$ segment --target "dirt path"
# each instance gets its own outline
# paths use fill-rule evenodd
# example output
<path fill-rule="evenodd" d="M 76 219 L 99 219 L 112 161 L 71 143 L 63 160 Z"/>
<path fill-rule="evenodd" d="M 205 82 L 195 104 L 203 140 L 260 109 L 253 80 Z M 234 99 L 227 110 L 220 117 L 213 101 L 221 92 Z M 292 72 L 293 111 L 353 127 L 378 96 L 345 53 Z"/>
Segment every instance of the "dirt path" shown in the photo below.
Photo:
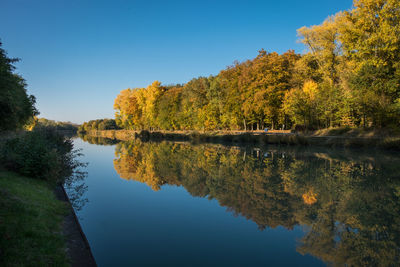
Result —
<path fill-rule="evenodd" d="M 68 202 L 68 206 L 70 207 L 70 213 L 65 217 L 63 227 L 63 232 L 66 238 L 67 254 L 70 260 L 72 266 L 97 266 L 93 256 L 88 242 L 82 230 L 78 220 L 70 203 L 68 197 L 65 192 L 62 186 L 57 186 L 55 192 L 58 199 L 62 201 Z"/>

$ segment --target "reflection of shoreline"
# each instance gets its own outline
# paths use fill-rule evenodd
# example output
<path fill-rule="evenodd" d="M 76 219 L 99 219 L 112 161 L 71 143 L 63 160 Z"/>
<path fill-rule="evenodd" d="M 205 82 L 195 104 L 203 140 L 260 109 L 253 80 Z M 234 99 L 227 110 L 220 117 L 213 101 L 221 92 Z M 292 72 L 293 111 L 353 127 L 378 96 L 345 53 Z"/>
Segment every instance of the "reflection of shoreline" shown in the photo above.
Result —
<path fill-rule="evenodd" d="M 75 211 L 79 211 L 85 206 L 88 201 L 87 197 L 84 196 L 88 189 L 87 185 L 85 183 L 85 179 L 87 178 L 88 174 L 86 170 L 88 163 L 76 161 L 74 163 L 76 168 L 72 174 L 64 181 L 63 188 L 68 195 L 69 201 Z M 84 156 L 81 153 L 81 148 L 74 151 L 77 156 Z M 73 140 L 78 137 L 76 137 L 71 139 Z"/>
<path fill-rule="evenodd" d="M 267 133 L 262 131 L 244 132 L 207 132 L 185 131 L 157 131 L 151 132 L 147 131 L 123 130 L 91 130 L 85 134 L 95 137 L 100 137 L 120 140 L 121 141 L 132 141 L 135 139 L 139 139 L 143 141 L 187 141 L 197 143 L 238 144 L 259 145 L 265 145 L 269 144 L 299 146 L 320 146 L 334 148 L 340 147 L 351 148 L 363 148 L 367 149 L 376 148 L 383 149 L 400 150 L 399 143 L 400 137 L 396 136 L 392 137 L 356 136 L 337 135 L 333 136 L 317 135 L 307 135 L 291 133 L 290 131 L 270 131 Z"/>
<path fill-rule="evenodd" d="M 153 190 L 160 190 L 164 184 L 183 186 L 191 195 L 214 199 L 234 213 L 256 222 L 260 229 L 281 226 L 290 229 L 297 225 L 306 225 L 310 229 L 299 243 L 298 251 L 304 254 L 309 253 L 327 262 L 352 265 L 378 265 L 383 262 L 394 265 L 399 257 L 400 237 L 400 200 L 400 182 L 397 176 L 400 170 L 400 159 L 389 154 L 380 155 L 376 157 L 340 150 L 330 153 L 316 152 L 311 149 L 300 149 L 272 147 L 261 148 L 239 147 L 227 147 L 220 145 L 191 145 L 186 143 L 160 142 L 152 142 L 144 143 L 137 140 L 132 142 L 120 142 L 116 146 L 114 166 L 121 178 L 143 182 L 150 186 Z"/>
<path fill-rule="evenodd" d="M 85 142 L 86 142 L 90 144 L 103 145 L 114 145 L 121 142 L 115 139 L 104 137 L 87 135 L 83 134 L 78 134 L 79 138 Z"/>
<path fill-rule="evenodd" d="M 382 161 L 387 161 L 400 160 L 400 155 L 394 151 L 377 151 L 373 149 L 363 150 L 365 149 L 359 149 L 343 148 L 339 147 L 331 148 L 320 146 L 313 147 L 309 146 L 302 147 L 296 146 L 280 145 L 247 144 L 233 143 L 215 144 L 211 143 L 203 144 L 193 143 L 189 141 L 154 141 L 157 142 L 165 142 L 195 146 L 201 145 L 214 146 L 222 146 L 242 150 L 260 151 L 259 153 L 277 152 L 283 150 L 288 153 L 297 153 L 296 158 L 305 157 L 317 157 L 324 158 L 328 160 L 353 161 L 369 161 L 373 162 L 377 160 Z M 115 145 L 122 142 L 146 143 L 136 139 L 130 141 L 126 141 L 114 138 L 81 134 L 78 135 L 82 140 L 91 144 L 102 145 Z M 268 152 L 261 152 L 266 151 Z"/>

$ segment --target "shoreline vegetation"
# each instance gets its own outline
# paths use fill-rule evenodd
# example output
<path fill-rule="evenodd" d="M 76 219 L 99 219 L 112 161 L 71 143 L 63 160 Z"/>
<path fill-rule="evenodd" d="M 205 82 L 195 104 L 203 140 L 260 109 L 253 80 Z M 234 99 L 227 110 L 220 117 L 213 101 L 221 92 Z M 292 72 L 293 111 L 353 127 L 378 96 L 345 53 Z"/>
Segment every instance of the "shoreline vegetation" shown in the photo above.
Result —
<path fill-rule="evenodd" d="M 85 262 L 87 267 L 96 265 L 90 251 L 84 242 L 79 243 L 79 239 L 84 239 L 83 233 L 72 229 L 79 229 L 79 221 L 69 219 L 74 212 L 71 206 L 76 207 L 81 203 L 80 198 L 83 194 L 85 173 L 81 168 L 87 165 L 77 160 L 80 155 L 79 151 L 74 150 L 72 141 L 68 136 L 76 133 L 78 125 L 68 122 L 58 122 L 37 117 L 39 113 L 35 106 L 36 98 L 32 95 L 28 95 L 24 78 L 16 73 L 14 64 L 18 59 L 8 57 L 0 41 L 0 217 L 0 266 L 64 266 L 77 265 L 81 262 Z M 72 189 L 73 198 L 62 201 L 56 198 L 56 191 L 61 187 Z M 84 251 L 89 252 L 84 255 L 78 251 Z"/>
<path fill-rule="evenodd" d="M 250 132 L 236 131 L 220 131 L 208 132 L 186 131 L 148 131 L 144 130 L 140 131 L 128 130 L 92 130 L 84 133 L 80 132 L 80 136 L 84 139 L 85 135 L 93 137 L 97 137 L 128 141 L 135 139 L 139 139 L 142 141 L 186 141 L 194 143 L 249 144 L 266 144 L 289 145 L 338 147 L 355 148 L 374 148 L 396 150 L 400 150 L 400 136 L 386 136 L 373 131 L 366 131 L 355 129 L 333 129 L 331 130 L 317 131 L 306 134 L 300 134 L 289 131 L 273 131 L 269 132 L 257 131 Z"/>
<path fill-rule="evenodd" d="M 81 184 L 86 174 L 81 168 L 87 165 L 77 160 L 80 151 L 74 151 L 71 139 L 60 134 L 56 129 L 40 127 L 32 131 L 10 133 L 6 135 L 1 135 L 0 142 L 0 266 L 27 266 L 33 263 L 45 266 L 66 266 L 75 265 L 81 262 L 86 262 L 88 267 L 96 265 L 90 250 L 80 229 L 79 223 L 75 218 L 73 207 L 79 205 L 81 195 L 77 192 L 73 192 L 74 199 L 69 199 L 66 195 L 60 194 L 66 188 L 74 190 L 73 184 Z"/>

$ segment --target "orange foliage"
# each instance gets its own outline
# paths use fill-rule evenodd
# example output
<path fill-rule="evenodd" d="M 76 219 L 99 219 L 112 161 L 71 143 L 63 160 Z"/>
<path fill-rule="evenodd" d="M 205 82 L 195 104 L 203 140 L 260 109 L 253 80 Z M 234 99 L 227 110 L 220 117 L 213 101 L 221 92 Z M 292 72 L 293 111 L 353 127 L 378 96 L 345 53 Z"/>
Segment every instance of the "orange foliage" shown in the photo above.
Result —
<path fill-rule="evenodd" d="M 303 200 L 305 204 L 312 205 L 317 202 L 317 197 L 316 199 L 317 194 L 312 191 L 314 190 L 310 189 L 309 191 L 302 195 Z"/>

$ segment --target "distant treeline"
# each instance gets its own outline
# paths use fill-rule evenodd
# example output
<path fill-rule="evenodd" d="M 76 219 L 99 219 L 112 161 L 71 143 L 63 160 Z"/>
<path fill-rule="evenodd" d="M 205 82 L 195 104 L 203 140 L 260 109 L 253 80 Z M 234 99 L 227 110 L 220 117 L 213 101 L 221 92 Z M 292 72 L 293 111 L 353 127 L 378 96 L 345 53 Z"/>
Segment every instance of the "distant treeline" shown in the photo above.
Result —
<path fill-rule="evenodd" d="M 41 128 L 53 129 L 59 131 L 69 131 L 76 132 L 79 126 L 78 124 L 75 124 L 71 122 L 63 122 L 45 119 L 46 118 L 40 118 L 35 121 L 34 129 Z"/>
<path fill-rule="evenodd" d="M 351 10 L 339 13 L 328 18 L 321 25 L 299 28 L 298 33 L 301 42 L 309 49 L 306 54 L 300 55 L 291 50 L 282 54 L 261 50 L 256 58 L 242 62 L 236 62 L 215 76 L 195 78 L 183 85 L 164 86 L 157 80 L 146 88 L 125 89 L 115 98 L 116 124 L 125 129 L 207 130 L 228 129 L 260 129 L 267 127 L 274 129 L 302 128 L 315 129 L 334 127 L 399 127 L 400 119 L 400 2 L 392 0 L 355 0 Z"/>
<path fill-rule="evenodd" d="M 91 130 L 116 130 L 121 128 L 119 127 L 118 127 L 115 120 L 113 119 L 99 119 L 95 120 L 91 120 L 87 122 L 84 122 L 78 129 L 78 133 L 84 133 Z"/>

